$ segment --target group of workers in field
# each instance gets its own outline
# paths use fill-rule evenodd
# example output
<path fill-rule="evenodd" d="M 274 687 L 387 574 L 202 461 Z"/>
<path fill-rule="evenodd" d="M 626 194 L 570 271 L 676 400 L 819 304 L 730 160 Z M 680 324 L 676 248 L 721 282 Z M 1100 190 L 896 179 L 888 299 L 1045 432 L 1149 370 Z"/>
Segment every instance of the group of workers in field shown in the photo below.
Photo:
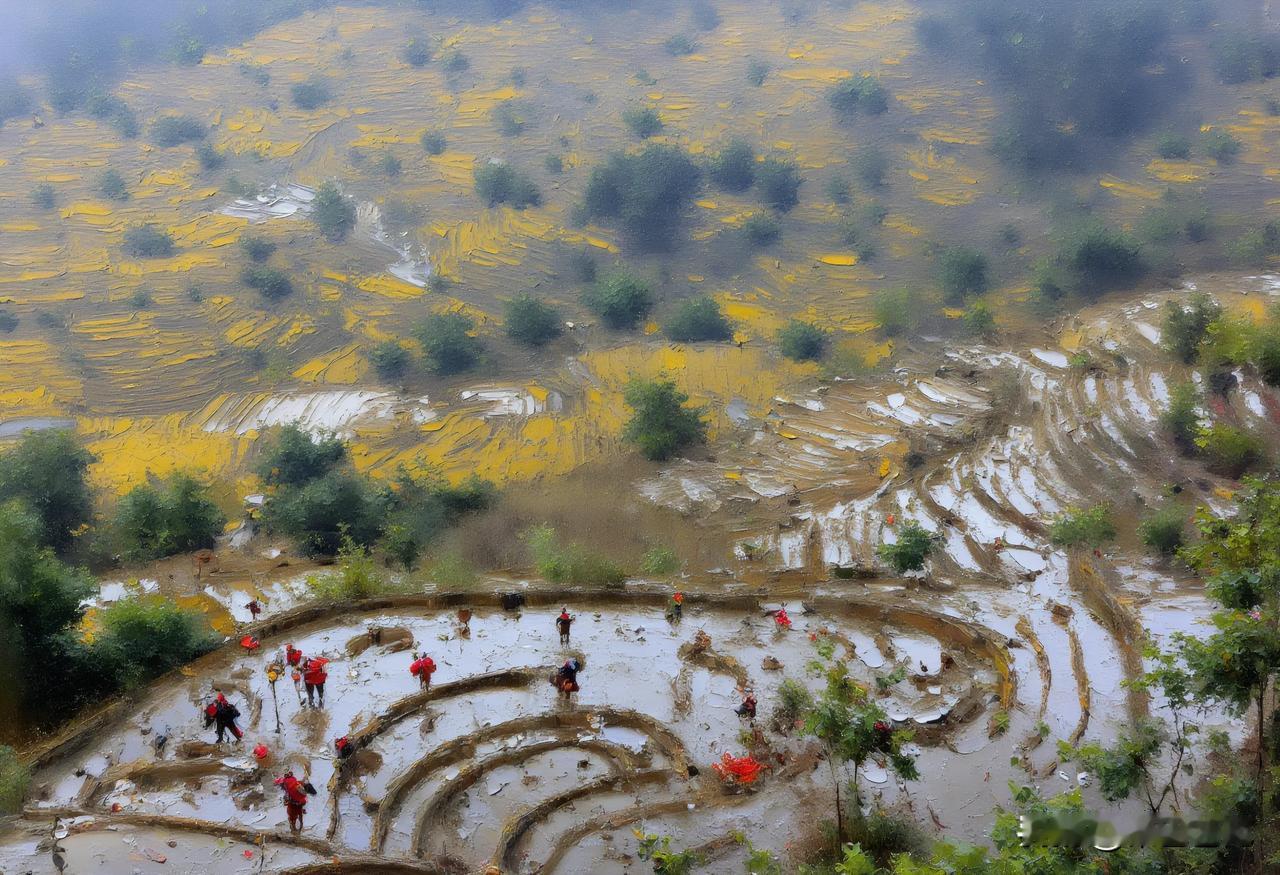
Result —
<path fill-rule="evenodd" d="M 328 659 L 320 656 L 307 657 L 291 643 L 285 646 L 283 663 L 290 673 L 296 689 L 300 682 L 305 686 L 308 706 L 323 708 Z M 317 793 L 308 780 L 297 778 L 290 769 L 273 782 L 281 788 L 290 830 L 302 831 L 308 797 Z M 216 743 L 222 743 L 228 733 L 238 742 L 244 734 L 236 724 L 240 712 L 220 691 L 204 706 L 205 728 L 216 727 Z M 550 676 L 550 682 L 557 691 L 558 697 L 567 703 L 579 689 L 578 675 L 584 669 L 578 657 L 570 657 Z M 414 651 L 408 669 L 410 674 L 418 680 L 420 691 L 428 691 L 437 666 L 431 656 Z M 572 626 L 576 619 L 565 607 L 554 620 L 562 648 L 570 645 Z M 751 691 L 747 690 L 742 704 L 735 712 L 751 720 L 756 717 L 756 699 Z M 677 621 L 682 617 L 683 595 L 676 592 L 665 610 L 669 620 Z M 335 742 L 338 757 L 341 761 L 354 752 L 355 746 L 346 735 Z M 253 751 L 260 761 L 267 757 L 267 748 L 260 743 Z"/>

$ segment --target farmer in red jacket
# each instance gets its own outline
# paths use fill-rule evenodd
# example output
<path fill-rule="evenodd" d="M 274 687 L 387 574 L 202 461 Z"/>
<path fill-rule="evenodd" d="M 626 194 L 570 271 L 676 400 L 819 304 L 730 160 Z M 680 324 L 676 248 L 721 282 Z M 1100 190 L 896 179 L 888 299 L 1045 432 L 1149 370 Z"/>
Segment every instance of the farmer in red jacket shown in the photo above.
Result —
<path fill-rule="evenodd" d="M 206 730 L 211 726 L 216 726 L 216 742 L 220 744 L 224 742 L 224 736 L 229 731 L 235 740 L 239 741 L 244 733 L 235 724 L 236 719 L 240 716 L 240 712 L 228 701 L 223 693 L 218 692 L 213 701 L 204 708 Z"/>
<path fill-rule="evenodd" d="M 429 689 L 432 675 L 436 670 L 436 666 L 433 660 L 425 654 L 421 655 L 415 654 L 415 659 L 411 664 L 409 669 L 412 675 L 418 677 L 421 689 L 425 690 Z"/>
<path fill-rule="evenodd" d="M 298 832 L 303 829 L 303 818 L 308 797 L 301 783 L 289 769 L 282 777 L 275 780 L 275 784 L 281 787 L 284 793 L 284 802 L 291 831 Z"/>
<path fill-rule="evenodd" d="M 324 707 L 324 687 L 327 680 L 327 673 L 324 668 L 330 660 L 322 657 L 310 657 L 303 663 L 302 670 L 309 705 L 315 707 L 315 695 L 318 693 L 319 707 Z"/>
<path fill-rule="evenodd" d="M 291 643 L 286 644 L 285 655 L 285 659 L 288 666 L 293 667 L 297 667 L 301 662 L 303 655 L 302 651 L 296 648 Z"/>

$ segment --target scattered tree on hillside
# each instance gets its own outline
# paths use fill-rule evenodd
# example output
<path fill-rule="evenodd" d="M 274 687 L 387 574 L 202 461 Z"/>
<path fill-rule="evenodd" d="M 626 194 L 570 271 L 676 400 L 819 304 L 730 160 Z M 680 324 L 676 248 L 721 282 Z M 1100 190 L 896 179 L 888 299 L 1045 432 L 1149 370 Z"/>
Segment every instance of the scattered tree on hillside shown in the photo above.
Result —
<path fill-rule="evenodd" d="M 538 206 L 541 202 L 541 195 L 537 187 L 529 177 L 508 163 L 491 161 L 478 163 L 474 170 L 475 189 L 478 196 L 491 208 L 501 204 L 507 204 L 517 209 L 523 209 L 529 206 Z"/>
<path fill-rule="evenodd" d="M 709 161 L 708 174 L 713 185 L 725 191 L 734 192 L 742 192 L 751 188 L 755 181 L 757 166 L 756 157 L 753 149 L 744 139 L 734 139 Z"/>
<path fill-rule="evenodd" d="M 781 352 L 785 357 L 797 361 L 812 361 L 822 358 L 828 343 L 828 334 L 817 326 L 798 320 L 793 319 L 778 332 L 778 341 Z"/>
<path fill-rule="evenodd" d="M 639 279 L 620 270 L 609 275 L 586 290 L 583 295 L 583 304 L 593 312 L 612 330 L 632 330 L 653 308 L 653 297 L 648 285 Z"/>
<path fill-rule="evenodd" d="M 529 346 L 541 346 L 553 340 L 562 333 L 563 320 L 557 310 L 527 293 L 516 296 L 505 304 L 505 318 L 507 334 L 519 342 Z"/>
<path fill-rule="evenodd" d="M 166 258 L 174 254 L 174 242 L 169 233 L 152 223 L 128 228 L 124 231 L 122 248 L 126 255 L 135 258 Z"/>
<path fill-rule="evenodd" d="M 97 458 L 82 446 L 71 431 L 63 430 L 29 432 L 19 442 L 0 453 L 0 502 L 19 499 L 35 514 L 42 530 L 37 543 L 61 551 L 68 547 L 74 534 L 92 519 L 92 497 L 86 478 L 87 469 Z"/>
<path fill-rule="evenodd" d="M 671 339 L 678 342 L 723 341 L 731 339 L 733 334 L 732 327 L 712 298 L 703 296 L 689 299 L 681 303 L 667 323 L 666 332 Z"/>
<path fill-rule="evenodd" d="M 430 316 L 418 323 L 414 329 L 414 335 L 421 344 L 425 358 L 432 371 L 441 375 L 451 375 L 469 370 L 477 364 L 483 351 L 482 342 L 473 334 L 476 322 L 463 313 L 444 313 Z"/>
<path fill-rule="evenodd" d="M 339 242 L 346 238 L 356 224 L 356 209 L 354 203 L 342 194 L 334 183 L 326 182 L 319 187 L 311 206 L 311 218 L 324 236 L 333 242 Z"/>
<path fill-rule="evenodd" d="M 688 446 L 705 442 L 706 424 L 702 419 L 703 408 L 687 408 L 688 395 L 678 390 L 674 382 L 663 380 L 635 380 L 628 384 L 624 392 L 624 401 L 634 412 L 624 429 L 623 436 L 625 440 L 635 445 L 647 459 L 664 462 Z"/>
<path fill-rule="evenodd" d="M 212 547 L 226 524 L 226 517 L 209 496 L 207 487 L 188 474 L 178 473 L 156 484 L 148 483 L 136 487 L 124 496 L 116 510 L 114 525 L 121 554 L 130 561 L 143 561 Z"/>
<path fill-rule="evenodd" d="M 598 218 L 617 219 L 635 244 L 644 250 L 664 250 L 673 244 L 684 211 L 697 194 L 701 172 L 684 151 L 674 146 L 650 145 L 638 154 L 613 153 L 603 167 L 595 168 L 588 182 L 582 212 L 587 219 Z"/>

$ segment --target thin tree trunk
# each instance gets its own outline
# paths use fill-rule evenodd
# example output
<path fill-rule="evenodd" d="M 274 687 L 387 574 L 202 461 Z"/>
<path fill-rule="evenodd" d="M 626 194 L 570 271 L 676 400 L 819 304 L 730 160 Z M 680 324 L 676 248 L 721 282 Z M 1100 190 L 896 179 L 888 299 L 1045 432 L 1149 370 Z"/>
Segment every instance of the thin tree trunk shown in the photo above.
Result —
<path fill-rule="evenodd" d="M 835 764 L 834 757 L 830 757 L 829 762 L 832 772 L 836 803 L 837 831 L 837 854 L 843 845 L 844 837 L 843 815 L 841 794 L 840 789 L 840 779 Z"/>

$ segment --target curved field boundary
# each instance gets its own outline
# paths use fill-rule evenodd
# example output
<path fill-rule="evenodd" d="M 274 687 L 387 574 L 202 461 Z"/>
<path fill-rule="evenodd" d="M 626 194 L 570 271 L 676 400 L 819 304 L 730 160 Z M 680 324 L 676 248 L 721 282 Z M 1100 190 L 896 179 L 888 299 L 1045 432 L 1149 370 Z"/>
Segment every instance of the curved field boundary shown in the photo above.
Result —
<path fill-rule="evenodd" d="M 1142 657 L 1142 643 L 1145 633 L 1141 623 L 1134 613 L 1116 598 L 1114 580 L 1116 573 L 1110 565 L 1092 561 L 1083 553 L 1073 552 L 1068 561 L 1068 579 L 1081 595 L 1085 605 L 1114 639 L 1127 679 L 1133 680 L 1146 673 Z M 1130 686 L 1127 690 L 1127 703 L 1131 719 L 1136 721 L 1149 716 L 1149 696 L 1142 690 Z"/>

